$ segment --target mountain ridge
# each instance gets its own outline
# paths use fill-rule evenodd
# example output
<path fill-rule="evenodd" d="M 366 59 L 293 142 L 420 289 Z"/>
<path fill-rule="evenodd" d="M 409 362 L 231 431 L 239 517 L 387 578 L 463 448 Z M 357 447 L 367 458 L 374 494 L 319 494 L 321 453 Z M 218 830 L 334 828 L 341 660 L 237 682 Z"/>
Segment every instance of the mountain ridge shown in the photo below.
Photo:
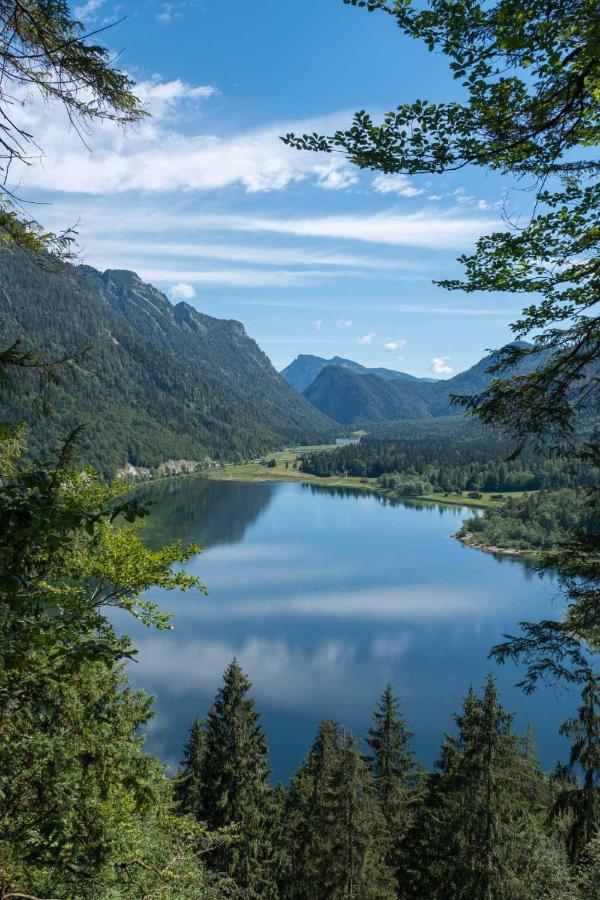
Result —
<path fill-rule="evenodd" d="M 31 454 L 43 456 L 58 448 L 75 425 L 85 425 L 78 444 L 81 459 L 110 475 L 127 463 L 153 468 L 169 459 L 234 461 L 253 457 L 290 443 L 323 441 L 330 438 L 335 426 L 279 376 L 267 357 L 238 321 L 215 319 L 184 303 L 173 305 L 164 294 L 132 272 L 53 263 L 52 273 L 21 252 L 0 255 L 0 274 L 6 302 L 0 303 L 0 339 L 7 345 L 20 338 L 22 348 L 42 353 L 46 359 L 60 358 L 91 345 L 91 354 L 75 361 L 70 371 L 62 371 L 58 382 L 41 385 L 33 375 L 20 377 L 21 391 L 7 395 L 5 405 L 7 420 L 27 424 Z M 47 402 L 52 415 L 39 416 L 41 401 Z"/>
<path fill-rule="evenodd" d="M 359 426 L 392 421 L 435 418 L 463 414 L 451 401 L 451 395 L 469 395 L 479 393 L 487 387 L 492 377 L 488 370 L 498 354 L 492 353 L 480 360 L 468 369 L 448 379 L 433 382 L 424 380 L 384 379 L 372 373 L 364 374 L 358 373 L 345 366 L 330 365 L 323 368 L 316 377 L 303 391 L 304 396 L 320 411 L 343 426 Z"/>
<path fill-rule="evenodd" d="M 422 378 L 403 372 L 382 367 L 370 368 L 348 359 L 337 356 L 328 359 L 308 354 L 299 354 L 290 364 L 281 371 L 282 377 L 302 394 L 318 376 L 323 369 L 329 366 L 345 367 L 357 374 L 372 374 L 384 380 L 404 380 L 414 382 L 418 381 L 432 384 L 436 379 Z"/>

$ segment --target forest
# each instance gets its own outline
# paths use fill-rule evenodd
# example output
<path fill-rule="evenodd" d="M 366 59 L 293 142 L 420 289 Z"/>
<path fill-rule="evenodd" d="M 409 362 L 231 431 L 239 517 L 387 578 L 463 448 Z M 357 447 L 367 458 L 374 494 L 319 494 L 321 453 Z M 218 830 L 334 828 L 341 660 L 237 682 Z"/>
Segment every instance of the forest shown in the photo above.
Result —
<path fill-rule="evenodd" d="M 382 691 L 363 741 L 333 719 L 321 722 L 307 755 L 287 786 L 270 782 L 267 741 L 246 675 L 233 659 L 208 714 L 193 721 L 176 777 L 166 780 L 155 760 L 141 754 L 135 730 L 148 716 L 148 698 L 118 691 L 118 682 L 89 669 L 85 674 L 86 690 L 75 707 L 64 692 L 66 720 L 63 729 L 62 775 L 92 777 L 94 789 L 80 808 L 69 793 L 46 792 L 41 779 L 46 769 L 48 748 L 39 743 L 36 771 L 25 773 L 27 730 L 17 743 L 14 772 L 18 786 L 7 791 L 14 804 L 21 790 L 39 798 L 35 817 L 15 816 L 6 825 L 14 849 L 13 866 L 22 865 L 25 890 L 81 897 L 146 896 L 272 898 L 444 898 L 448 897 L 593 898 L 600 877 L 600 844 L 590 814 L 590 766 L 585 741 L 600 740 L 600 698 L 596 684 L 585 685 L 577 714 L 560 728 L 573 747 L 568 763 L 545 775 L 537 763 L 534 734 L 515 734 L 512 715 L 503 708 L 491 675 L 479 692 L 470 689 L 455 716 L 453 732 L 445 735 L 434 770 L 429 773 L 415 758 L 410 730 L 391 684 Z M 53 837 L 59 821 L 76 865 L 59 866 L 67 847 L 57 841 L 36 855 L 37 828 L 53 825 Z M 101 700 L 104 712 L 102 734 L 93 736 L 84 714 Z"/>
<path fill-rule="evenodd" d="M 574 487 L 590 483 L 593 475 L 589 467 L 584 464 L 540 454 L 533 449 L 525 450 L 515 459 L 510 459 L 514 445 L 503 435 L 484 432 L 481 436 L 460 438 L 459 433 L 439 437 L 431 436 L 393 440 L 362 438 L 359 444 L 351 444 L 331 450 L 309 451 L 302 455 L 300 466 L 302 471 L 319 476 L 343 475 L 378 478 L 388 475 L 395 477 L 400 484 L 416 480 L 428 483 L 431 490 L 447 492 L 466 491 L 532 491 L 542 489 L 552 490 L 565 487 Z M 382 479 L 383 486 L 393 486 Z"/>

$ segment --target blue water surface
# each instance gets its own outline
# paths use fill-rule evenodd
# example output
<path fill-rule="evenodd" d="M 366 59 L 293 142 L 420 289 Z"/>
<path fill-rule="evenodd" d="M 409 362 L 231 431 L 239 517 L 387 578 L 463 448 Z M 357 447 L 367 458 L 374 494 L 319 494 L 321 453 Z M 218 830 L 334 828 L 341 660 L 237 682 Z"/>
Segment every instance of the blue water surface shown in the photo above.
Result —
<path fill-rule="evenodd" d="M 146 536 L 151 545 L 178 538 L 199 543 L 206 549 L 184 567 L 201 578 L 210 594 L 152 591 L 149 595 L 174 616 L 174 631 L 156 633 L 119 614 L 114 617 L 118 627 L 132 634 L 140 654 L 128 670 L 133 684 L 156 695 L 156 715 L 148 730 L 148 748 L 176 767 L 192 720 L 207 713 L 227 663 L 235 656 L 249 676 L 268 738 L 273 778 L 287 780 L 306 755 L 320 720 L 330 716 L 363 737 L 373 706 L 389 680 L 400 698 L 419 759 L 429 767 L 436 759 L 444 731 L 453 730 L 452 716 L 470 685 L 480 687 L 489 671 L 497 677 L 504 705 L 516 714 L 516 729 L 533 725 L 543 766 L 548 769 L 566 755 L 566 744 L 557 732 L 559 724 L 572 713 L 577 698 L 545 688 L 528 697 L 514 685 L 523 675 L 513 664 L 500 667 L 488 658 L 489 649 L 507 633 L 517 633 L 519 622 L 558 614 L 561 601 L 552 578 L 539 576 L 516 559 L 500 558 L 464 547 L 451 536 L 470 512 L 462 507 L 391 504 L 374 495 L 294 484 L 221 482 L 197 478 L 176 480 L 149 487 L 144 494 L 155 503 Z"/>

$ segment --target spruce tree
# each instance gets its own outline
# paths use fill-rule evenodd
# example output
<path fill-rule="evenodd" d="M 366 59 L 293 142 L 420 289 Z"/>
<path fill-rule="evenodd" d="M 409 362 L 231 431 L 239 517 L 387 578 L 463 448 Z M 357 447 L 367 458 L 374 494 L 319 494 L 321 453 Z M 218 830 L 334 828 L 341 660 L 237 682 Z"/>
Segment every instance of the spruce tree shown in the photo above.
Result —
<path fill-rule="evenodd" d="M 205 747 L 200 776 L 200 816 L 212 830 L 234 825 L 233 837 L 212 860 L 233 878 L 247 897 L 267 898 L 273 896 L 269 873 L 266 820 L 269 798 L 267 746 L 259 715 L 254 706 L 254 702 L 248 695 L 251 685 L 235 658 L 225 671 L 222 686 L 218 692 L 206 723 Z"/>
<path fill-rule="evenodd" d="M 338 725 L 331 720 L 325 720 L 320 724 L 316 737 L 305 762 L 294 776 L 290 786 L 287 812 L 289 869 L 281 890 L 282 897 L 298 900 L 307 900 L 314 896 L 321 896 L 318 892 L 325 889 L 329 882 L 329 860 L 331 855 L 332 789 L 334 774 L 343 746 L 342 736 Z"/>
<path fill-rule="evenodd" d="M 191 726 L 189 738 L 184 748 L 184 757 L 182 763 L 182 770 L 176 775 L 174 786 L 174 793 L 178 808 L 181 812 L 193 814 L 198 820 L 202 820 L 202 769 L 204 761 L 206 746 L 206 722 L 197 718 Z"/>
<path fill-rule="evenodd" d="M 421 853 L 428 863 L 417 876 L 418 892 L 432 900 L 499 900 L 565 896 L 566 870 L 556 846 L 544 833 L 530 808 L 528 795 L 532 772 L 520 751 L 518 738 L 512 732 L 513 717 L 500 706 L 495 681 L 489 677 L 481 699 L 471 689 L 464 701 L 462 713 L 455 717 L 458 733 L 456 737 L 447 736 L 437 766 L 439 771 L 432 776 L 426 811 L 420 823 Z M 547 873 L 552 866 L 557 869 L 556 878 L 549 885 Z"/>
<path fill-rule="evenodd" d="M 579 770 L 582 776 L 582 781 L 573 783 L 559 796 L 552 810 L 553 819 L 565 813 L 572 815 L 572 822 L 568 835 L 568 849 L 571 860 L 576 861 L 586 847 L 598 833 L 600 821 L 600 714 L 598 710 L 600 703 L 600 685 L 597 677 L 590 670 L 582 693 L 582 704 L 578 711 L 578 716 L 563 723 L 559 732 L 572 741 L 570 757 L 566 772 L 575 777 Z"/>
<path fill-rule="evenodd" d="M 386 821 L 380 809 L 374 783 L 355 736 L 350 731 L 346 736 L 342 752 L 334 776 L 332 797 L 334 816 L 332 839 L 331 871 L 334 881 L 333 897 L 391 900 L 396 897 L 396 885 L 392 870 L 386 863 Z"/>
<path fill-rule="evenodd" d="M 306 762 L 294 777 L 289 793 L 288 810 L 289 870 L 281 891 L 282 897 L 298 900 L 313 900 L 356 897 L 365 900 L 387 900 L 395 897 L 393 877 L 384 860 L 385 840 L 385 822 L 379 809 L 373 783 L 367 766 L 352 735 L 344 737 L 338 725 L 327 719 L 321 725 Z"/>
<path fill-rule="evenodd" d="M 374 781 L 376 792 L 386 825 L 387 850 L 386 857 L 397 878 L 402 880 L 402 872 L 405 855 L 404 840 L 408 831 L 418 795 L 418 776 L 410 743 L 413 736 L 399 710 L 399 702 L 394 696 L 392 686 L 388 684 L 372 716 L 372 724 L 368 731 L 367 743 L 371 751 L 368 761 Z"/>

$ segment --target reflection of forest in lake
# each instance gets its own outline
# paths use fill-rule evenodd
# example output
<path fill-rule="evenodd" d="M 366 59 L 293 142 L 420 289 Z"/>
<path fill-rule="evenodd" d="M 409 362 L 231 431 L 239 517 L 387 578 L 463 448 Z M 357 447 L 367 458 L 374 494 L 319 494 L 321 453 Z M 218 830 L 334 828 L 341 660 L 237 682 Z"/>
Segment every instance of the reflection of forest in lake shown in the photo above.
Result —
<path fill-rule="evenodd" d="M 135 492 L 139 502 L 150 504 L 151 514 L 146 521 L 143 538 L 153 547 L 178 538 L 185 543 L 194 542 L 205 548 L 216 545 L 241 541 L 249 525 L 259 517 L 273 499 L 276 485 L 258 482 L 250 484 L 231 481 L 220 482 L 197 477 L 167 479 L 141 487 Z"/>
<path fill-rule="evenodd" d="M 570 698 L 541 690 L 533 700 L 514 687 L 520 673 L 513 666 L 499 667 L 488 659 L 489 650 L 505 633 L 516 633 L 519 621 L 553 616 L 556 590 L 551 577 L 540 579 L 513 559 L 501 559 L 468 549 L 451 537 L 468 511 L 460 507 L 384 502 L 375 495 L 342 487 L 330 489 L 286 483 L 236 483 L 187 478 L 148 486 L 144 494 L 155 502 L 148 533 L 153 543 L 176 538 L 200 543 L 208 549 L 185 565 L 208 586 L 209 594 L 151 591 L 151 597 L 174 614 L 174 631 L 157 634 L 117 614 L 114 623 L 131 633 L 140 652 L 130 672 L 133 683 L 157 695 L 157 715 L 150 727 L 150 748 L 174 764 L 179 758 L 191 720 L 208 711 L 225 667 L 235 654 L 250 675 L 257 704 L 264 717 L 275 775 L 284 778 L 301 762 L 321 718 L 331 716 L 364 735 L 375 699 L 389 679 L 399 692 L 420 758 L 429 765 L 438 753 L 443 732 L 452 727 L 452 716 L 470 685 L 480 685 L 491 670 L 497 676 L 505 705 L 518 713 L 517 726 L 534 725 L 544 766 L 550 769 L 563 752 L 557 726 L 566 716 Z"/>

